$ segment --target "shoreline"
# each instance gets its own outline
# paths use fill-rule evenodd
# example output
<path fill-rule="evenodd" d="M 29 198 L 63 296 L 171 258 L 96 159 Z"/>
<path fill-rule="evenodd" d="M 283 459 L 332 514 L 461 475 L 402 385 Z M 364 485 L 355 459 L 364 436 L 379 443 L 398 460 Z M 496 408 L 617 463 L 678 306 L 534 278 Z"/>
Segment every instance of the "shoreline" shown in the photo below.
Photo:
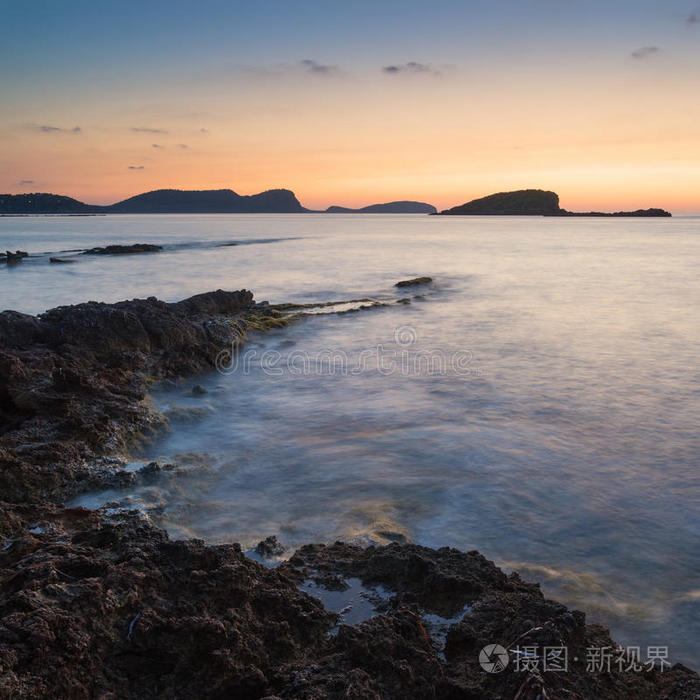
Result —
<path fill-rule="evenodd" d="M 307 545 L 273 568 L 247 558 L 237 545 L 206 545 L 200 541 L 171 540 L 137 513 L 62 507 L 62 501 L 79 493 L 109 486 L 125 488 L 136 479 L 158 479 L 159 464 L 142 474 L 127 473 L 108 458 L 165 429 L 163 419 L 149 404 L 149 387 L 155 381 L 193 375 L 214 367 L 220 352 L 242 346 L 249 331 L 283 327 L 304 313 L 304 306 L 255 303 L 252 292 L 219 290 L 169 304 L 151 298 L 108 304 L 89 303 L 53 309 L 37 317 L 7 311 L 0 313 L 0 451 L 0 576 L 3 584 L 0 602 L 0 691 L 14 697 L 87 696 L 150 697 L 229 696 L 258 698 L 367 697 L 535 697 L 545 691 L 548 697 L 689 698 L 700 692 L 699 676 L 681 665 L 648 671 L 586 670 L 586 649 L 614 646 L 606 627 L 586 624 L 584 614 L 545 599 L 537 584 L 524 583 L 517 574 L 506 575 L 479 553 L 398 543 L 365 549 L 347 544 Z M 336 626 L 339 618 L 299 588 L 309 580 L 329 591 L 341 591 L 354 580 L 389 593 L 376 603 L 374 616 L 360 624 Z M 568 670 L 516 669 L 517 647 L 566 648 L 571 660 Z M 479 663 L 479 651 L 493 642 L 513 653 L 503 673 L 487 673 Z M 275 541 L 259 544 L 260 559 L 277 556 Z M 428 624 L 435 616 L 451 624 L 439 634 Z"/>

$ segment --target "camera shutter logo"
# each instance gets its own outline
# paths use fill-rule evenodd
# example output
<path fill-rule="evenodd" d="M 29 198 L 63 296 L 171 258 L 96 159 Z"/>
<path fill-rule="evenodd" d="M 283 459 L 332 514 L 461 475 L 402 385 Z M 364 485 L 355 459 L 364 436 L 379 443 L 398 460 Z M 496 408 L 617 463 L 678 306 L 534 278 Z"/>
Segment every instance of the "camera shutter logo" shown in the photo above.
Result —
<path fill-rule="evenodd" d="M 491 673 L 500 673 L 506 668 L 509 662 L 509 656 L 507 650 L 503 647 L 497 644 L 491 644 L 482 648 L 479 654 L 479 662 L 484 671 Z"/>

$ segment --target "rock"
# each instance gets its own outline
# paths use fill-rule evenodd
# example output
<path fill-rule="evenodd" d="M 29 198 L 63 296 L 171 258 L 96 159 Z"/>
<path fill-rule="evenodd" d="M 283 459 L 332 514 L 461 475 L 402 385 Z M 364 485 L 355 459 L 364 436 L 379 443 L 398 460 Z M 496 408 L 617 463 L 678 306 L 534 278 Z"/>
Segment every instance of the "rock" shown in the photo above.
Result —
<path fill-rule="evenodd" d="M 255 548 L 255 552 L 262 557 L 269 558 L 282 555 L 286 549 L 279 542 L 276 536 L 270 536 L 259 542 Z"/>
<path fill-rule="evenodd" d="M 69 259 L 54 257 L 50 257 L 50 263 L 59 263 L 61 264 L 74 263 L 78 261 L 74 259 Z"/>
<path fill-rule="evenodd" d="M 364 549 L 342 543 L 308 546 L 274 569 L 246 558 L 237 544 L 205 546 L 200 540 L 174 541 L 134 512 L 109 516 L 99 511 L 44 505 L 1 504 L 0 515 L 0 682 L 4 696 L 18 698 L 92 697 L 155 698 L 215 697 L 304 699 L 511 698 L 604 698 L 627 700 L 694 698 L 700 690 L 699 676 L 680 664 L 664 671 L 620 672 L 613 663 L 610 670 L 586 672 L 586 648 L 614 645 L 606 629 L 586 623 L 584 615 L 544 598 L 539 587 L 504 573 L 478 553 L 395 544 Z M 383 585 L 389 593 L 374 616 L 356 625 L 338 624 L 337 613 L 325 610 L 320 600 L 299 590 L 298 584 L 310 577 L 341 591 L 346 577 L 357 577 L 367 586 Z M 570 661 L 567 672 L 515 671 L 515 653 L 502 673 L 485 673 L 479 664 L 479 651 L 489 642 L 522 647 L 567 646 Z M 455 615 L 444 642 L 424 616 L 427 612 Z"/>
<path fill-rule="evenodd" d="M 141 243 L 129 245 L 110 245 L 103 247 L 97 247 L 86 250 L 81 254 L 88 255 L 110 255 L 133 254 L 158 252 L 163 250 L 163 246 L 151 244 L 146 244 Z"/>
<path fill-rule="evenodd" d="M 200 384 L 196 384 L 192 389 L 192 394 L 195 396 L 202 396 L 208 393 L 207 389 L 203 386 Z"/>
<path fill-rule="evenodd" d="M 400 288 L 418 285 L 430 283 L 433 281 L 433 278 L 425 276 L 411 279 L 397 282 L 394 286 Z"/>
<path fill-rule="evenodd" d="M 106 304 L 93 302 L 53 309 L 37 317 L 10 311 L 0 312 L 0 492 L 5 500 L 37 502 L 47 498 L 61 499 L 104 483 L 107 474 L 91 467 L 96 456 L 119 452 L 166 429 L 166 419 L 143 401 L 152 380 L 183 376 L 215 367 L 219 354 L 242 342 L 246 334 L 246 317 L 255 312 L 252 295 L 249 291 L 225 292 L 220 290 L 168 305 L 153 298 Z"/>
<path fill-rule="evenodd" d="M 6 249 L 4 260 L 9 264 L 15 264 L 20 262 L 26 257 L 28 257 L 28 253 L 19 250 L 14 253 Z"/>

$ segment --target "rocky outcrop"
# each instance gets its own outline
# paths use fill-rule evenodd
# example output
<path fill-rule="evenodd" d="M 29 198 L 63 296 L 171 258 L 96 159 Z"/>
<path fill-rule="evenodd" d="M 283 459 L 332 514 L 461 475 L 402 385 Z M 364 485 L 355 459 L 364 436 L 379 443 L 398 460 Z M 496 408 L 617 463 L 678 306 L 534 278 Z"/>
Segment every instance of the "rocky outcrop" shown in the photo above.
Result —
<path fill-rule="evenodd" d="M 181 698 L 209 697 L 302 699 L 517 698 L 645 700 L 693 698 L 700 688 L 697 675 L 682 666 L 640 672 L 586 671 L 586 648 L 614 645 L 606 629 L 586 623 L 583 615 L 544 598 L 536 585 L 525 583 L 515 574 L 507 576 L 479 553 L 395 544 L 364 549 L 346 544 L 306 546 L 277 568 L 267 568 L 246 557 L 237 545 L 206 546 L 200 541 L 174 541 L 132 512 L 111 515 L 79 508 L 8 505 L 0 511 L 0 686 L 3 698 L 64 698 Z M 368 586 L 381 586 L 386 598 L 365 622 L 348 626 L 312 596 L 298 589 L 300 583 L 311 579 L 336 592 L 357 577 Z M 517 647 L 538 648 L 567 646 L 570 662 L 567 672 L 516 669 Z M 502 673 L 486 673 L 479 664 L 479 652 L 487 643 L 499 643 L 511 651 L 508 665 Z M 445 632 L 435 632 L 434 616 L 453 617 Z"/>
<path fill-rule="evenodd" d="M 0 499 L 31 503 L 93 487 L 106 476 L 88 465 L 93 456 L 118 452 L 164 427 L 163 417 L 153 412 L 146 400 L 148 387 L 154 379 L 185 375 L 214 367 L 217 354 L 243 340 L 250 323 L 264 327 L 267 318 L 278 323 L 274 310 L 255 306 L 249 291 L 227 292 L 220 290 L 170 304 L 151 298 L 107 304 L 93 302 L 54 309 L 36 317 L 7 310 L 0 314 Z"/>

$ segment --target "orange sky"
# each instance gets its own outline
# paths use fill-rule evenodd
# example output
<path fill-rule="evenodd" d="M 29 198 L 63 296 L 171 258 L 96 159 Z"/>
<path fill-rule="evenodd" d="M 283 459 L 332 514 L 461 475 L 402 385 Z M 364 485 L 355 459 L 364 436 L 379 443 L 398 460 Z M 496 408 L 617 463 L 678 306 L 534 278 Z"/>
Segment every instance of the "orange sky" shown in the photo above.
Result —
<path fill-rule="evenodd" d="M 641 32 L 618 46 L 606 44 L 586 54 L 582 36 L 575 37 L 584 48 L 569 49 L 560 41 L 531 48 L 483 42 L 439 56 L 444 61 L 391 63 L 373 44 L 365 57 L 358 37 L 351 37 L 333 62 L 302 61 L 299 47 L 274 46 L 289 59 L 244 63 L 241 56 L 192 54 L 196 60 L 178 63 L 174 34 L 164 37 L 163 54 L 137 67 L 135 55 L 107 64 L 97 44 L 80 56 L 58 55 L 71 63 L 54 79 L 51 64 L 26 63 L 26 79 L 4 84 L 0 109 L 0 192 L 46 191 L 69 195 L 90 203 L 110 203 L 143 191 L 169 187 L 188 189 L 230 188 L 244 195 L 280 186 L 292 189 L 307 208 L 324 208 L 331 204 L 355 206 L 400 199 L 416 199 L 444 208 L 496 191 L 534 187 L 556 190 L 564 207 L 575 210 L 608 210 L 658 206 L 677 212 L 700 212 L 700 79 L 697 60 L 700 35 L 672 14 L 665 15 L 657 36 L 666 41 L 662 49 L 639 51 L 637 44 L 656 37 Z"/>

